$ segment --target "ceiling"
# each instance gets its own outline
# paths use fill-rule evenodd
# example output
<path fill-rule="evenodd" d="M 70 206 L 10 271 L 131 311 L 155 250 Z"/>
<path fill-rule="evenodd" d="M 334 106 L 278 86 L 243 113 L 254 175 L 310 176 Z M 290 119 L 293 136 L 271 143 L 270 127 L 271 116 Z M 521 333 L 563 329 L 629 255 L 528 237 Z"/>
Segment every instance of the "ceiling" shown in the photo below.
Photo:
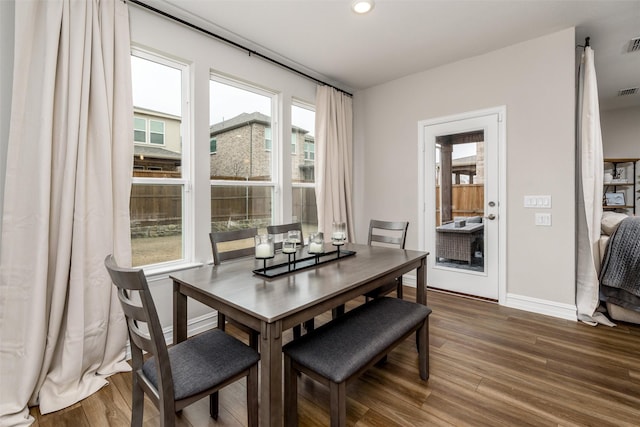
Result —
<path fill-rule="evenodd" d="M 640 94 L 617 97 L 618 90 L 640 86 L 640 51 L 627 53 L 631 38 L 640 37 L 640 0 L 594 0 L 377 0 L 374 10 L 366 15 L 357 15 L 350 10 L 351 0 L 140 0 L 146 3 L 294 67 L 304 72 L 348 91 L 357 91 L 402 77 L 575 26 L 577 44 L 583 44 L 587 35 L 594 50 L 601 108 L 608 109 L 640 106 Z"/>

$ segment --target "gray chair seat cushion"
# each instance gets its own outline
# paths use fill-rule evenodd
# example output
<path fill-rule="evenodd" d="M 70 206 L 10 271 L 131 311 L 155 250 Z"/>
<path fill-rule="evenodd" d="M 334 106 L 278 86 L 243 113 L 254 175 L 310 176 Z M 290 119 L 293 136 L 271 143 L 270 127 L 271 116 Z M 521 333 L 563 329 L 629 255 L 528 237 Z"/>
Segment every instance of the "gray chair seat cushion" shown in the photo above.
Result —
<path fill-rule="evenodd" d="M 421 304 L 395 298 L 381 297 L 352 310 L 306 335 L 284 346 L 283 350 L 291 359 L 335 383 L 341 383 L 350 377 L 375 357 L 379 355 L 398 339 L 407 334 L 427 317 L 432 310 Z"/>
<path fill-rule="evenodd" d="M 200 334 L 169 348 L 168 350 L 174 385 L 175 400 L 184 399 L 219 384 L 245 370 L 257 362 L 260 358 L 258 353 L 243 343 L 220 330 L 215 329 Z M 155 358 L 149 358 L 143 365 L 142 369 L 144 374 L 156 388 L 158 384 Z"/>

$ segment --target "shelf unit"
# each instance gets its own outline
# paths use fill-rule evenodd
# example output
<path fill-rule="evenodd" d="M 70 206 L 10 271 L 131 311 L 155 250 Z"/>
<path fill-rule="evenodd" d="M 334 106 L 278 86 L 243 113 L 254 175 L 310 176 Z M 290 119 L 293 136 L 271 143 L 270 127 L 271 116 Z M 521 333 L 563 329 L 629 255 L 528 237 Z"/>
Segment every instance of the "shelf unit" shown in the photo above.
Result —
<path fill-rule="evenodd" d="M 609 183 L 605 178 L 603 196 L 603 210 L 627 211 L 631 210 L 634 216 L 636 213 L 636 201 L 637 195 L 640 191 L 637 190 L 637 163 L 640 158 L 605 158 L 603 167 L 606 172 L 609 163 L 613 172 L 613 178 Z M 622 191 L 625 195 L 625 205 L 607 205 L 605 193 L 616 193 Z M 615 177 L 615 173 L 620 166 L 625 169 L 626 175 L 624 182 Z M 629 171 L 633 172 L 629 178 Z M 628 189 L 631 189 L 631 194 L 629 195 Z"/>

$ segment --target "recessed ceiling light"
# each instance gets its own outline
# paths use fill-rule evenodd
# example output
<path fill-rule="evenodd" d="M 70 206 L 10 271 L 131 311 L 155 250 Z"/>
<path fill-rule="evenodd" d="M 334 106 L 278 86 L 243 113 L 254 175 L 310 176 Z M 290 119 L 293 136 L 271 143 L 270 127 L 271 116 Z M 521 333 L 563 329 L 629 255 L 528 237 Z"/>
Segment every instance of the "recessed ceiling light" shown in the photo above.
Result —
<path fill-rule="evenodd" d="M 355 0 L 352 4 L 352 10 L 355 12 L 359 14 L 364 14 L 369 12 L 373 9 L 375 4 L 373 0 Z"/>

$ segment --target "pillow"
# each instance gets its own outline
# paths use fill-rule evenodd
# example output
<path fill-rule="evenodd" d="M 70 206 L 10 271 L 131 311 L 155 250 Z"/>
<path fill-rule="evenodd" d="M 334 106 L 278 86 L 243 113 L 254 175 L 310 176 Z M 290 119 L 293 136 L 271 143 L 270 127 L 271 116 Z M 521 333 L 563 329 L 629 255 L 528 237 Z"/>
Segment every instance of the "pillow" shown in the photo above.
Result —
<path fill-rule="evenodd" d="M 622 220 L 628 217 L 628 214 L 605 211 L 602 215 L 601 224 L 601 230 L 603 234 L 608 235 L 613 234 Z"/>
<path fill-rule="evenodd" d="M 480 216 L 474 216 L 466 218 L 466 222 L 469 223 L 482 223 L 482 217 Z"/>

